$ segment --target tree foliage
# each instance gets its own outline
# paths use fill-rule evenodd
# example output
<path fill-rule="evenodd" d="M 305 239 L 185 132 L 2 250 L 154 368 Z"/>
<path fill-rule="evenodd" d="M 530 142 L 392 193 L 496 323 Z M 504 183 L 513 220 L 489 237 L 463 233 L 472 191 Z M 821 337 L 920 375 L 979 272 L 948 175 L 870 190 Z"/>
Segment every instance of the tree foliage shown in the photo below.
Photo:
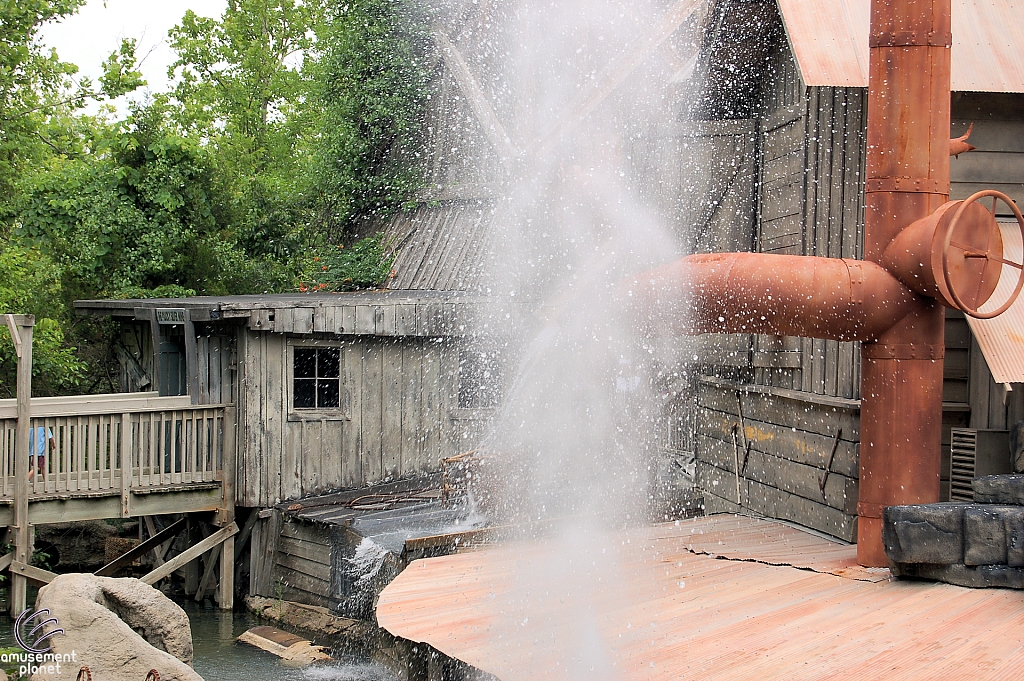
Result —
<path fill-rule="evenodd" d="M 352 0 L 346 4 L 317 0 L 232 0 L 217 20 L 187 12 L 169 36 L 178 58 L 171 68 L 173 89 L 135 102 L 123 120 L 108 112 L 90 116 L 81 113 L 86 102 L 119 97 L 143 84 L 135 59 L 136 42 L 128 38 L 102 64 L 102 75 L 95 84 L 37 41 L 41 25 L 73 14 L 85 0 L 0 1 L 0 311 L 37 314 L 35 354 L 37 393 L 50 394 L 111 384 L 111 325 L 74 319 L 71 302 L 84 298 L 240 294 L 315 287 L 345 290 L 379 286 L 391 270 L 380 235 L 360 240 L 354 225 L 370 223 L 378 233 L 381 220 L 408 201 L 420 184 L 419 133 L 426 90 L 424 18 L 412 16 L 409 0 Z M 13 345 L 0 331 L 0 395 L 13 391 Z"/>
<path fill-rule="evenodd" d="M 335 7 L 324 38 L 313 97 L 321 112 L 313 170 L 314 182 L 319 192 L 319 221 L 330 236 L 350 226 L 356 217 L 374 216 L 381 220 L 407 202 L 423 182 L 421 156 L 423 114 L 427 91 L 427 73 L 424 63 L 428 37 L 423 27 L 428 22 L 415 14 L 412 4 L 406 0 L 355 0 Z"/>

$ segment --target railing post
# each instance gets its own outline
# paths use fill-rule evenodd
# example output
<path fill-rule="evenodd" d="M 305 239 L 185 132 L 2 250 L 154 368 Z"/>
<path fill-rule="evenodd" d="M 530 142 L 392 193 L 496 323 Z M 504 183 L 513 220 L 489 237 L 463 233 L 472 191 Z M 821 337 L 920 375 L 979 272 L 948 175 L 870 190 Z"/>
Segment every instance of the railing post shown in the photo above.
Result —
<path fill-rule="evenodd" d="M 6 315 L 6 320 L 18 357 L 16 392 L 17 396 L 18 416 L 14 450 L 15 472 L 13 518 L 14 560 L 29 565 L 31 554 L 31 536 L 28 507 L 30 458 L 35 445 L 30 428 L 31 408 L 32 335 L 35 320 L 33 315 Z M 26 609 L 27 589 L 26 577 L 11 569 L 10 614 L 15 617 Z"/>
<path fill-rule="evenodd" d="M 132 435 L 132 419 L 130 413 L 124 412 L 121 416 L 121 478 L 120 482 L 121 504 L 121 518 L 127 518 L 131 516 L 130 501 L 130 494 L 133 468 Z"/>
<path fill-rule="evenodd" d="M 222 454 L 222 527 L 229 527 L 235 521 L 235 493 L 234 489 L 236 452 L 236 407 L 227 405 L 224 410 L 223 425 Z M 228 537 L 221 546 L 219 590 L 219 607 L 223 610 L 233 610 L 234 580 L 235 561 L 234 554 L 234 537 Z"/>

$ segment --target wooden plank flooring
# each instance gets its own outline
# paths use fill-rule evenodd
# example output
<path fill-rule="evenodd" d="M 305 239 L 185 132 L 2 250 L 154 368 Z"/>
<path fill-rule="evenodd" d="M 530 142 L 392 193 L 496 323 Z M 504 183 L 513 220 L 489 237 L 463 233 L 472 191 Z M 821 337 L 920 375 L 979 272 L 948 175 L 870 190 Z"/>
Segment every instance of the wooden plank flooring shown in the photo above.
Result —
<path fill-rule="evenodd" d="M 1019 592 L 999 589 L 975 590 L 937 583 L 890 580 L 884 571 L 870 571 L 854 566 L 855 548 L 782 524 L 740 516 L 722 515 L 612 534 L 569 535 L 539 543 L 505 545 L 452 556 L 416 561 L 381 593 L 377 610 L 378 623 L 396 636 L 428 644 L 506 681 L 584 678 L 645 679 L 929 679 L 943 678 L 1014 679 L 1024 678 L 1024 600 Z"/>

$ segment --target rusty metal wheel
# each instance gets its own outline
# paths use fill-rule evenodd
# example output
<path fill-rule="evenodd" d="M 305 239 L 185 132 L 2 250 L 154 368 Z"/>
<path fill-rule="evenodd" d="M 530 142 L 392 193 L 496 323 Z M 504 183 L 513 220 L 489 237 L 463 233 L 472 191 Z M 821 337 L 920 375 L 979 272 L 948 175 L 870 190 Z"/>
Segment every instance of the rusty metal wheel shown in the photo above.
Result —
<path fill-rule="evenodd" d="M 78 674 L 76 681 L 92 681 L 92 676 L 90 668 L 87 666 L 82 666 Z"/>
<path fill-rule="evenodd" d="M 145 681 L 161 681 L 159 672 L 155 669 L 150 669 L 146 677 Z"/>
<path fill-rule="evenodd" d="M 1014 303 L 1024 286 L 1024 264 L 1004 259 L 1001 242 L 997 250 L 992 247 L 991 241 L 985 245 L 973 245 L 964 243 L 956 238 L 957 229 L 968 210 L 978 210 L 974 206 L 980 199 L 992 197 L 992 208 L 989 212 L 994 220 L 997 206 L 1000 200 L 1009 206 L 1017 221 L 1024 245 L 1024 216 L 1014 202 L 1003 193 L 995 190 L 984 190 L 974 194 L 962 202 L 945 229 L 944 239 L 942 247 L 942 272 L 946 287 L 953 301 L 959 309 L 969 316 L 979 319 L 990 319 L 1002 314 Z M 1001 273 L 1003 264 L 1018 270 L 1018 279 L 1014 290 L 1007 300 L 996 310 L 987 312 L 980 312 L 978 308 L 987 301 L 988 295 L 979 303 L 973 305 L 966 302 L 954 284 L 950 259 L 951 252 L 958 252 L 962 261 L 985 259 L 977 276 L 978 290 L 982 288 L 987 273 L 990 267 L 994 267 L 997 273 Z"/>

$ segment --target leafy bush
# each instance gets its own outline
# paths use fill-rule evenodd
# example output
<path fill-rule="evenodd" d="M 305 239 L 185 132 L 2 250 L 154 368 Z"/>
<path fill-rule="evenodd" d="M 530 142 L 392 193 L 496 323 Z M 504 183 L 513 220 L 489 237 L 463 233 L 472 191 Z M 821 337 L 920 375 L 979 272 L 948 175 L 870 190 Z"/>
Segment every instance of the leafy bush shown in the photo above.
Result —
<path fill-rule="evenodd" d="M 377 288 L 389 277 L 394 257 L 386 255 L 386 245 L 383 232 L 356 242 L 349 249 L 341 246 L 323 248 L 313 259 L 307 283 L 300 285 L 300 291 L 348 291 Z"/>

